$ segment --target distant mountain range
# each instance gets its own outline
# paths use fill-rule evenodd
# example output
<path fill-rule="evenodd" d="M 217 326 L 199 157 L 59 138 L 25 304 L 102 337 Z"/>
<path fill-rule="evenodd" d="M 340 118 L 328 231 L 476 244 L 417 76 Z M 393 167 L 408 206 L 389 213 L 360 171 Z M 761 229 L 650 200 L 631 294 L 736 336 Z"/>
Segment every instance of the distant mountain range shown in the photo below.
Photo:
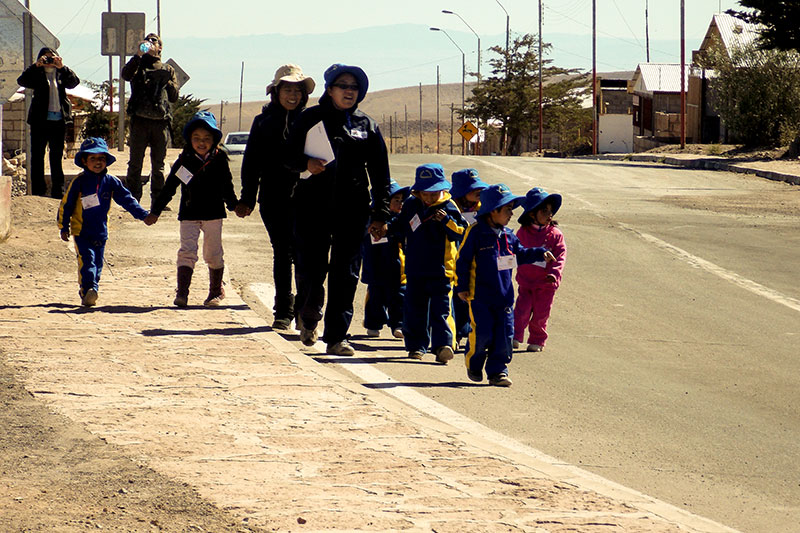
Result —
<path fill-rule="evenodd" d="M 170 39 L 168 30 L 164 31 L 165 37 L 164 56 L 175 60 L 192 78 L 182 91 L 207 99 L 208 103 L 239 100 L 241 68 L 244 61 L 243 101 L 263 100 L 265 87 L 280 64 L 291 62 L 298 64 L 319 83 L 316 95 L 321 94 L 323 70 L 335 62 L 358 64 L 368 73 L 372 90 L 377 90 L 435 84 L 438 64 L 442 83 L 461 83 L 461 53 L 441 34 L 423 25 L 400 24 L 380 27 L 370 27 L 339 33 L 296 35 L 271 34 L 216 38 L 212 36 Z M 84 80 L 99 82 L 108 77 L 108 59 L 100 54 L 100 34 L 79 36 L 62 35 L 60 52 L 67 64 Z M 597 71 L 631 71 L 647 57 L 643 46 L 633 41 L 598 36 Z M 549 35 L 544 31 L 544 42 L 554 45 L 546 59 L 553 59 L 555 66 L 591 69 L 591 35 L 555 34 Z M 677 41 L 651 41 L 651 62 L 678 62 L 680 48 Z M 467 73 L 477 68 L 475 36 L 469 33 L 447 30 L 464 51 Z M 490 46 L 505 44 L 505 34 L 482 36 L 482 75 L 489 75 Z M 700 43 L 687 42 L 687 62 Z M 119 58 L 114 58 L 114 71 L 117 76 Z M 468 74 L 467 82 L 476 79 Z"/>

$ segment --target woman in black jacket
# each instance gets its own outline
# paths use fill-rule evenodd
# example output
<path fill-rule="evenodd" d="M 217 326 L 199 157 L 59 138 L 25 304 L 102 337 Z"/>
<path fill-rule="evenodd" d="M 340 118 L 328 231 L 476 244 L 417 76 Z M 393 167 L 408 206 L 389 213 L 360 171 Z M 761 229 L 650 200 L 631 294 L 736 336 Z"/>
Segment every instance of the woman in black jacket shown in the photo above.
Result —
<path fill-rule="evenodd" d="M 236 209 L 237 216 L 248 216 L 255 207 L 257 198 L 260 208 L 260 215 L 268 232 L 273 251 L 273 277 L 276 291 L 275 295 L 273 329 L 288 330 L 295 315 L 294 296 L 292 290 L 292 266 L 295 261 L 294 238 L 293 234 L 294 212 L 293 191 L 298 179 L 298 173 L 287 168 L 284 163 L 290 126 L 305 107 L 309 95 L 315 88 L 314 80 L 304 75 L 300 66 L 288 64 L 278 68 L 272 81 L 266 88 L 271 100 L 254 119 L 244 153 L 241 172 L 242 188 L 240 202 Z"/>
<path fill-rule="evenodd" d="M 319 100 L 319 104 L 304 111 L 293 125 L 289 140 L 289 163 L 296 171 L 305 171 L 294 190 L 296 206 L 295 233 L 297 250 L 298 304 L 301 340 L 307 345 L 313 345 L 317 337 L 317 324 L 322 318 L 322 309 L 325 298 L 324 283 L 328 276 L 328 295 L 323 336 L 329 355 L 351 356 L 355 354 L 346 337 L 353 316 L 353 304 L 361 263 L 361 244 L 370 219 L 369 233 L 376 237 L 385 235 L 389 212 L 389 195 L 390 177 L 387 149 L 376 122 L 356 107 L 367 94 L 368 79 L 363 70 L 356 66 L 334 64 L 324 72 L 326 91 Z M 332 161 L 324 161 L 305 154 L 305 143 L 308 132 L 322 121 L 334 157 Z"/>
<path fill-rule="evenodd" d="M 71 105 L 66 94 L 66 89 L 71 89 L 79 85 L 79 78 L 74 72 L 63 64 L 63 60 L 53 49 L 47 47 L 40 49 L 36 62 L 25 70 L 17 80 L 18 85 L 34 90 L 27 120 L 31 134 L 31 179 L 32 195 L 46 196 L 46 185 L 44 177 L 44 160 L 45 150 L 49 146 L 49 155 L 51 179 L 51 196 L 60 199 L 63 193 L 64 176 L 62 168 L 62 162 L 66 129 L 66 124 L 72 122 Z"/>

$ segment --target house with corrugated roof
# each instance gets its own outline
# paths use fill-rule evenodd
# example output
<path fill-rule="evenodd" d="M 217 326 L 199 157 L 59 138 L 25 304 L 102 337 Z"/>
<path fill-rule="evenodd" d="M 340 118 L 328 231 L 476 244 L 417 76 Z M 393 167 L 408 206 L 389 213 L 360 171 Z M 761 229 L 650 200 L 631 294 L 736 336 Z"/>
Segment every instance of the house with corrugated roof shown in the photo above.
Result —
<path fill-rule="evenodd" d="M 714 143 L 726 141 L 729 135 L 717 112 L 713 94 L 709 88 L 716 73 L 705 64 L 705 67 L 695 66 L 689 79 L 688 100 L 692 105 L 686 111 L 692 115 L 691 126 L 687 126 L 687 135 L 703 143 Z M 746 47 L 754 43 L 758 37 L 759 31 L 758 26 L 724 13 L 714 15 L 699 49 L 692 52 L 692 63 L 697 66 L 709 62 L 704 60 L 710 51 L 722 51 L 730 58 L 734 49 Z"/>
<path fill-rule="evenodd" d="M 665 143 L 672 143 L 680 141 L 681 123 L 681 65 L 677 63 L 643 63 L 638 65 L 632 79 L 629 83 L 628 91 L 633 94 L 633 115 L 634 151 L 643 151 Z M 688 67 L 684 74 L 684 84 L 688 82 Z"/>

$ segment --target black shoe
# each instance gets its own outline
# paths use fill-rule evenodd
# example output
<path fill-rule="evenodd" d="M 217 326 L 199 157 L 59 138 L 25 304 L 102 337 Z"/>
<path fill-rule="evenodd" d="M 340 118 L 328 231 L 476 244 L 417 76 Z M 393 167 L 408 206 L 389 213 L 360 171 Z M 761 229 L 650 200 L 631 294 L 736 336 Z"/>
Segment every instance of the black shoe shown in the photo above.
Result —
<path fill-rule="evenodd" d="M 483 379 L 483 372 L 481 371 L 473 371 L 470 369 L 468 369 L 467 372 L 468 377 L 471 381 L 476 382 L 481 382 Z"/>
<path fill-rule="evenodd" d="M 291 325 L 292 319 L 290 318 L 275 318 L 271 326 L 273 330 L 289 330 Z"/>

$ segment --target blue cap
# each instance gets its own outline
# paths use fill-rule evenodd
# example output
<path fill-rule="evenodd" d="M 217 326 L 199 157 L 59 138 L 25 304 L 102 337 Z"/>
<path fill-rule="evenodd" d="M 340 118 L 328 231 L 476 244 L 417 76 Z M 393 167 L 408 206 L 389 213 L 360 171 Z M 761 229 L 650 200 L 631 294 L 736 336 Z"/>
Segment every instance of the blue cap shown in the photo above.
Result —
<path fill-rule="evenodd" d="M 512 208 L 519 206 L 524 199 L 524 197 L 513 194 L 509 187 L 504 184 L 497 184 L 487 187 L 481 191 L 480 198 L 481 206 L 476 216 L 482 216 L 487 214 L 494 210 L 512 202 Z"/>
<path fill-rule="evenodd" d="M 453 198 L 460 198 L 465 196 L 472 191 L 488 188 L 489 184 L 481 180 L 476 169 L 472 168 L 466 168 L 452 173 L 452 184 L 451 194 Z"/>
<path fill-rule="evenodd" d="M 186 124 L 183 129 L 182 135 L 187 143 L 191 143 L 191 133 L 198 127 L 202 127 L 208 130 L 212 133 L 214 140 L 214 144 L 218 144 L 222 137 L 222 132 L 217 126 L 217 121 L 213 113 L 206 111 L 199 111 L 193 115 L 191 119 Z"/>
<path fill-rule="evenodd" d="M 402 187 L 395 179 L 390 179 L 389 191 L 388 195 L 390 198 L 396 194 L 402 193 L 404 198 L 408 196 L 410 191 L 410 187 Z"/>
<path fill-rule="evenodd" d="M 82 159 L 85 155 L 92 154 L 106 154 L 106 166 L 110 165 L 117 159 L 112 155 L 110 154 L 105 140 L 98 137 L 90 137 L 83 141 L 78 152 L 76 154 L 74 159 L 75 165 L 85 169 Z"/>
<path fill-rule="evenodd" d="M 551 203 L 553 215 L 560 209 L 562 202 L 562 196 L 559 194 L 550 194 L 541 188 L 536 187 L 528 191 L 522 204 L 524 210 L 523 217 L 528 213 L 535 210 L 540 207 L 543 203 L 547 202 Z M 520 223 L 522 223 L 522 216 L 520 219 Z"/>
<path fill-rule="evenodd" d="M 360 103 L 365 97 L 368 91 L 369 83 L 366 73 L 358 66 L 347 65 L 336 63 L 326 69 L 323 76 L 325 81 L 325 89 L 329 88 L 335 82 L 337 78 L 343 74 L 350 74 L 354 76 L 359 88 L 358 90 L 357 103 Z"/>
<path fill-rule="evenodd" d="M 423 164 L 416 168 L 415 184 L 410 189 L 420 192 L 432 192 L 445 191 L 450 189 L 450 183 L 446 180 L 443 167 L 438 164 Z"/>

